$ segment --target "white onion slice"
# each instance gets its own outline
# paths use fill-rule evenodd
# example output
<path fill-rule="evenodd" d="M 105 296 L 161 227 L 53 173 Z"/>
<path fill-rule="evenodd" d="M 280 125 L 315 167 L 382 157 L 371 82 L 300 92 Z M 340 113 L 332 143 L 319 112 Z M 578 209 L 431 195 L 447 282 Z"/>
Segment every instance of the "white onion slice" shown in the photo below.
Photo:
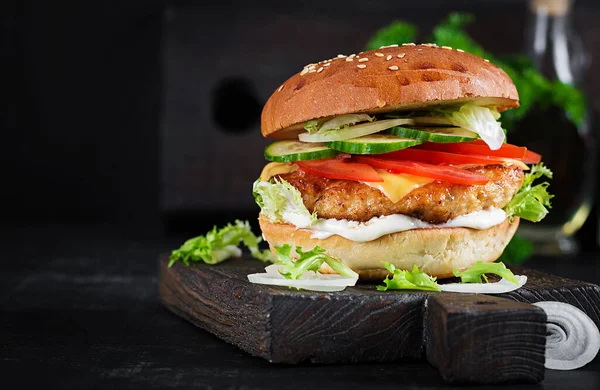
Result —
<path fill-rule="evenodd" d="M 412 119 L 402 118 L 400 119 L 393 119 L 383 120 L 366 123 L 361 123 L 342 130 L 327 130 L 322 133 L 318 132 L 314 134 L 309 134 L 308 132 L 299 134 L 299 140 L 305 142 L 325 142 L 345 140 L 372 134 L 397 126 L 404 125 L 413 125 L 414 121 Z"/>
<path fill-rule="evenodd" d="M 376 118 L 366 114 L 346 114 L 344 115 L 337 116 L 323 123 L 319 130 L 320 131 L 324 131 L 338 128 L 345 125 L 353 125 L 359 122 L 371 122 Z"/>
<path fill-rule="evenodd" d="M 296 280 L 288 280 L 279 273 L 280 265 L 271 264 L 265 268 L 266 272 L 247 275 L 249 281 L 253 283 L 259 284 L 283 286 L 300 288 L 305 290 L 325 292 L 343 291 L 348 286 L 354 286 L 359 278 L 350 278 L 337 274 L 325 274 L 315 273 L 310 271 L 304 272 L 302 276 Z"/>
<path fill-rule="evenodd" d="M 591 362 L 600 350 L 600 332 L 591 318 L 580 309 L 567 303 L 551 301 L 533 303 L 546 312 L 547 318 L 546 360 L 545 367 L 549 369 L 560 370 L 570 370 L 579 368 Z"/>
<path fill-rule="evenodd" d="M 451 120 L 445 116 L 427 116 L 423 117 L 414 117 L 410 118 L 416 123 L 414 124 L 424 126 L 431 125 L 448 125 L 452 126 L 453 124 Z"/>
<path fill-rule="evenodd" d="M 488 283 L 458 283 L 440 284 L 440 290 L 447 292 L 472 293 L 495 294 L 506 293 L 517 289 L 523 286 L 527 280 L 527 276 L 521 275 L 515 275 L 519 283 L 518 285 L 515 284 L 503 278 L 498 282 Z"/>

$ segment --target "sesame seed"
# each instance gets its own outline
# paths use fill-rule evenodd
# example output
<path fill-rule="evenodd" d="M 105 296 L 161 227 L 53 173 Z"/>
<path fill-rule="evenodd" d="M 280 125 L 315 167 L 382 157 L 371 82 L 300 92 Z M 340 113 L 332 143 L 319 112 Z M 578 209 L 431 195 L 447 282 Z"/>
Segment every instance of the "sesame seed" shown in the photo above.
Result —
<path fill-rule="evenodd" d="M 456 49 L 457 52 L 463 53 L 465 51 L 461 49 Z"/>
<path fill-rule="evenodd" d="M 324 69 L 325 68 L 321 67 L 317 70 L 317 73 L 319 73 L 323 71 Z"/>
<path fill-rule="evenodd" d="M 423 52 L 421 51 L 424 49 L 420 48 L 416 50 L 419 52 Z"/>
<path fill-rule="evenodd" d="M 402 46 L 416 46 L 416 44 L 414 43 L 406 43 L 402 44 Z"/>
<path fill-rule="evenodd" d="M 338 54 L 337 57 L 338 58 L 345 58 L 346 56 L 342 54 Z"/>
<path fill-rule="evenodd" d="M 308 71 L 308 68 L 304 68 L 301 72 L 300 75 L 303 76 L 308 73 L 309 69 Z"/>
<path fill-rule="evenodd" d="M 362 69 L 367 67 L 365 66 L 367 65 L 362 64 L 358 64 L 360 65 L 357 65 L 357 67 Z"/>
<path fill-rule="evenodd" d="M 348 56 L 350 58 L 356 57 L 356 54 L 350 54 L 352 55 Z"/>
<path fill-rule="evenodd" d="M 388 55 L 386 58 L 387 61 L 391 60 L 392 56 L 393 55 Z"/>
<path fill-rule="evenodd" d="M 396 65 L 388 67 L 389 70 L 393 70 L 394 71 L 399 69 L 398 66 L 394 66 Z"/>
<path fill-rule="evenodd" d="M 440 48 L 448 50 L 452 50 L 452 47 L 447 46 L 443 46 Z"/>
<path fill-rule="evenodd" d="M 436 47 L 438 46 L 434 43 L 424 43 L 422 44 L 421 45 L 421 46 L 430 47 Z"/>
<path fill-rule="evenodd" d="M 485 62 L 491 62 L 487 59 L 484 59 Z"/>
<path fill-rule="evenodd" d="M 328 62 L 328 63 L 323 64 L 324 67 L 327 67 L 331 65 L 332 64 Z"/>
<path fill-rule="evenodd" d="M 397 57 L 400 58 L 404 58 L 405 57 L 405 53 L 400 53 L 402 54 L 398 54 Z"/>
<path fill-rule="evenodd" d="M 380 57 L 384 57 L 384 55 L 385 54 L 381 53 L 377 52 L 379 53 L 375 53 L 375 56 Z"/>
<path fill-rule="evenodd" d="M 280 92 L 283 88 L 283 83 L 282 86 L 281 84 L 277 90 L 277 92 Z"/>
<path fill-rule="evenodd" d="M 369 60 L 368 58 L 362 58 L 357 61 L 359 62 L 365 62 Z"/>
<path fill-rule="evenodd" d="M 314 69 L 310 69 L 308 73 L 313 73 L 317 71 L 313 68 Z"/>
<path fill-rule="evenodd" d="M 353 58 L 351 57 L 347 57 L 345 61 L 349 62 L 353 61 Z"/>

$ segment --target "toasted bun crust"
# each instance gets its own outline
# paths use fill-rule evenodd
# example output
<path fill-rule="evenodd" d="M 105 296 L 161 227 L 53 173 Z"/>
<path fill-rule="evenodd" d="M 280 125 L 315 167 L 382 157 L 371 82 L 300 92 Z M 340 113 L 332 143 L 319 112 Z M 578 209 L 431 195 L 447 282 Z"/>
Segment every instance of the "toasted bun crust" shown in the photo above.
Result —
<path fill-rule="evenodd" d="M 382 266 L 382 260 L 392 264 L 397 268 L 412 270 L 414 264 L 429 275 L 442 279 L 453 276 L 453 269 L 465 270 L 478 261 L 493 262 L 499 257 L 518 228 L 520 218 L 516 217 L 511 224 L 508 219 L 496 226 L 485 230 L 479 230 L 467 228 L 443 228 L 419 229 L 390 234 L 368 242 L 355 242 L 336 235 L 323 239 L 312 239 L 310 231 L 296 228 L 291 224 L 273 223 L 262 215 L 258 218 L 260 226 L 266 240 L 271 247 L 285 245 L 300 246 L 306 251 L 318 245 L 325 249 L 327 254 L 343 262 L 359 274 L 361 280 L 383 280 L 388 273 Z M 318 271 L 325 273 L 333 273 L 332 269 L 325 265 Z"/>
<path fill-rule="evenodd" d="M 294 138 L 300 132 L 305 121 L 351 113 L 377 113 L 406 110 L 425 109 L 437 105 L 471 102 L 481 105 L 496 105 L 500 111 L 518 106 L 518 94 L 513 82 L 501 68 L 475 55 L 447 48 L 420 45 L 412 46 L 389 47 L 360 53 L 349 61 L 345 58 L 336 58 L 309 65 L 283 83 L 268 100 L 263 109 L 261 119 L 261 129 L 263 136 L 270 138 Z"/>

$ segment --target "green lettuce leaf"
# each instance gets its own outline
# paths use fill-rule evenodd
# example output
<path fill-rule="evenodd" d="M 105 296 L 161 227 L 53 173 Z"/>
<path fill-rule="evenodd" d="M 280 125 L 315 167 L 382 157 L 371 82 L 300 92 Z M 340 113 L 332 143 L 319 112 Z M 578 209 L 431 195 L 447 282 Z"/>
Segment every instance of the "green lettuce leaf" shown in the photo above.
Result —
<path fill-rule="evenodd" d="M 327 255 L 324 249 L 318 246 L 309 251 L 304 252 L 300 246 L 296 246 L 295 250 L 299 257 L 296 261 L 292 260 L 292 248 L 290 244 L 285 244 L 275 248 L 278 262 L 274 263 L 283 267 L 279 272 L 287 279 L 297 280 L 306 271 L 310 271 L 317 272 L 324 262 L 330 266 L 335 271 L 341 275 L 351 278 L 358 278 L 358 274 L 341 262 Z"/>
<path fill-rule="evenodd" d="M 442 109 L 437 111 L 442 113 L 451 121 L 453 125 L 475 132 L 488 144 L 491 149 L 495 150 L 501 147 L 505 139 L 505 134 L 498 120 L 501 117 L 496 108 L 483 107 L 472 104 L 464 104 L 457 110 L 452 110 Z"/>
<path fill-rule="evenodd" d="M 548 213 L 548 208 L 551 208 L 551 200 L 554 195 L 550 195 L 547 190 L 549 183 L 545 182 L 536 185 L 532 185 L 534 181 L 544 176 L 551 179 L 552 177 L 552 171 L 541 163 L 538 165 L 533 165 L 528 173 L 525 174 L 523 184 L 517 193 L 504 209 L 509 217 L 518 216 L 524 219 L 534 222 L 538 222 L 544 218 Z"/>
<path fill-rule="evenodd" d="M 429 275 L 419 270 L 416 264 L 413 268 L 413 271 L 402 270 L 396 269 L 394 265 L 386 262 L 382 262 L 385 268 L 394 275 L 391 280 L 387 275 L 383 282 L 386 286 L 377 286 L 377 290 L 382 291 L 387 291 L 388 289 L 399 290 L 406 289 L 413 290 L 440 291 L 440 288 L 436 281 L 436 278 Z"/>
<path fill-rule="evenodd" d="M 453 274 L 457 277 L 460 277 L 462 283 L 483 283 L 483 281 L 488 282 L 486 274 L 496 274 L 513 283 L 519 285 L 518 281 L 510 269 L 506 268 L 503 262 L 495 263 L 489 263 L 478 261 L 468 269 L 464 271 L 453 270 Z"/>
<path fill-rule="evenodd" d="M 320 127 L 320 123 L 316 120 L 310 120 L 304 123 L 304 129 L 309 132 L 309 134 L 313 134 L 317 132 L 318 131 Z"/>
<path fill-rule="evenodd" d="M 282 179 L 273 179 L 270 181 L 260 181 L 259 179 L 254 182 L 253 189 L 253 195 L 263 214 L 272 221 L 277 222 L 288 222 L 293 224 L 298 227 L 305 228 L 310 226 L 318 219 L 315 213 L 311 214 L 304 205 L 302 198 L 301 193 L 289 183 Z"/>
<path fill-rule="evenodd" d="M 242 242 L 249 250 L 251 255 L 256 258 L 263 261 L 275 261 L 273 254 L 267 250 L 261 251 L 258 246 L 262 239 L 253 234 L 248 221 L 244 221 L 236 220 L 234 225 L 228 224 L 224 227 L 219 229 L 215 226 L 205 235 L 199 236 L 186 240 L 180 248 L 173 250 L 170 256 L 170 261 L 168 265 L 170 267 L 178 261 L 183 261 L 184 264 L 189 266 L 190 261 L 198 262 L 202 261 L 208 264 L 217 264 L 231 257 L 237 257 L 241 256 L 242 252 L 239 246 Z"/>

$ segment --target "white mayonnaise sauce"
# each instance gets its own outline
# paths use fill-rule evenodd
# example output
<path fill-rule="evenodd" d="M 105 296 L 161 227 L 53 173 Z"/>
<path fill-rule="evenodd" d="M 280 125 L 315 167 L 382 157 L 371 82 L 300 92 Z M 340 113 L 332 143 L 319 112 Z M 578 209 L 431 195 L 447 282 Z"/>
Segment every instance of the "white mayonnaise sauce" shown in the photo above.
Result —
<path fill-rule="evenodd" d="M 324 239 L 336 234 L 352 241 L 359 242 L 364 242 L 374 240 L 384 235 L 413 229 L 430 228 L 463 227 L 478 229 L 487 229 L 503 222 L 507 217 L 505 213 L 502 209 L 491 208 L 464 215 L 450 220 L 442 224 L 432 224 L 407 216 L 398 214 L 386 216 L 375 217 L 366 222 L 361 222 L 345 220 L 329 219 L 319 219 L 307 229 L 312 232 L 311 238 Z M 286 222 L 293 224 L 298 228 L 306 228 L 306 221 L 301 218 L 295 220 L 287 220 Z"/>
<path fill-rule="evenodd" d="M 311 226 L 312 222 L 310 215 L 297 213 L 292 210 L 287 206 L 282 213 L 282 219 L 288 223 L 295 225 L 298 228 L 307 228 Z"/>

